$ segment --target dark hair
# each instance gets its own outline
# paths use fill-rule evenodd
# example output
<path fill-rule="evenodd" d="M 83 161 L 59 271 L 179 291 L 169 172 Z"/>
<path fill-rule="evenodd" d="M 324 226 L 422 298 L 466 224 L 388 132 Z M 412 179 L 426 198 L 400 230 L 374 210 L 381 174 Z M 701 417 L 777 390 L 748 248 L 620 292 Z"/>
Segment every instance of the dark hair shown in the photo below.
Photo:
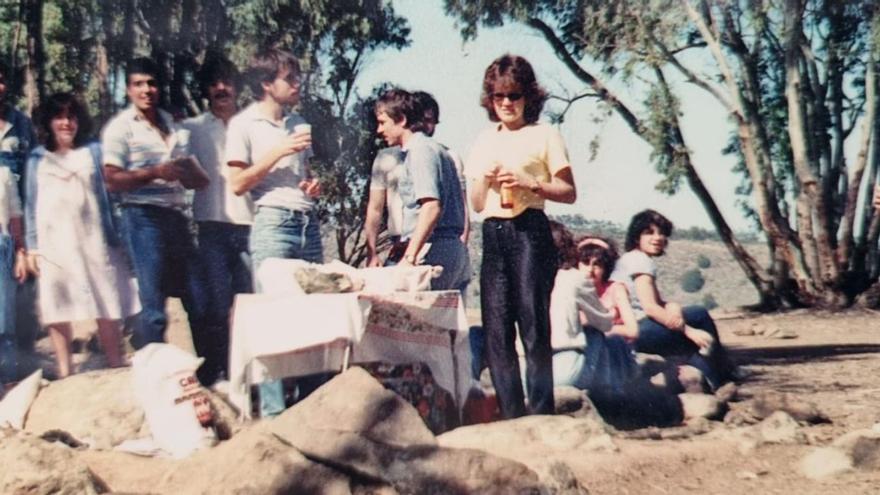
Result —
<path fill-rule="evenodd" d="M 405 90 L 398 88 L 393 88 L 380 95 L 376 102 L 374 109 L 377 114 L 383 112 L 387 114 L 394 122 L 399 122 L 406 118 L 405 128 L 415 131 L 421 130 L 421 126 L 424 119 L 424 113 L 421 106 L 417 102 L 413 94 Z"/>
<path fill-rule="evenodd" d="M 51 123 L 53 119 L 66 112 L 76 118 L 78 129 L 73 143 L 74 147 L 79 147 L 85 144 L 91 135 L 92 123 L 86 106 L 82 103 L 72 93 L 62 92 L 49 96 L 38 108 L 35 112 L 37 133 L 41 143 L 50 151 L 54 151 L 57 145 L 51 130 Z"/>
<path fill-rule="evenodd" d="M 126 84 L 130 83 L 130 79 L 133 74 L 143 74 L 158 78 L 159 72 L 159 67 L 152 59 L 145 57 L 138 57 L 130 60 L 126 65 Z"/>
<path fill-rule="evenodd" d="M 576 241 L 578 262 L 585 264 L 591 260 L 595 260 L 603 269 L 603 281 L 607 282 L 615 266 L 616 262 L 619 257 L 615 243 L 609 239 L 601 236 L 593 235 L 587 235 L 580 238 Z M 588 242 L 592 239 L 602 242 Z M 600 244 L 604 243 L 607 247 Z"/>
<path fill-rule="evenodd" d="M 532 66 L 525 58 L 515 55 L 505 54 L 491 63 L 485 71 L 480 103 L 487 111 L 489 119 L 493 122 L 499 122 L 494 106 L 493 95 L 497 84 L 512 85 L 519 86 L 525 100 L 524 119 L 527 124 L 537 122 L 547 97 L 546 93 L 537 82 Z"/>
<path fill-rule="evenodd" d="M 435 123 L 439 122 L 439 118 L 440 114 L 439 105 L 434 96 L 427 92 L 423 91 L 416 91 L 412 93 L 417 105 L 421 110 L 422 117 L 419 123 L 419 127 L 421 127 L 427 119 L 429 112 L 433 117 Z M 422 128 L 412 130 L 416 131 L 419 130 L 425 130 Z"/>
<path fill-rule="evenodd" d="M 203 95 L 207 96 L 209 87 L 218 81 L 230 82 L 238 89 L 240 86 L 240 75 L 236 66 L 224 56 L 218 53 L 213 52 L 207 54 L 203 63 L 195 74 L 200 89 Z"/>
<path fill-rule="evenodd" d="M 625 239 L 625 250 L 628 251 L 638 248 L 640 236 L 646 231 L 650 229 L 652 225 L 657 227 L 661 233 L 668 237 L 672 234 L 673 228 L 673 223 L 657 211 L 650 209 L 646 209 L 633 216 L 628 227 Z"/>
<path fill-rule="evenodd" d="M 560 269 L 565 269 L 576 268 L 578 263 L 576 246 L 574 242 L 573 234 L 562 224 L 550 219 L 549 224 L 553 241 L 557 251 L 557 263 Z"/>
<path fill-rule="evenodd" d="M 267 48 L 254 53 L 249 62 L 247 72 L 247 82 L 252 91 L 261 99 L 264 94 L 262 83 L 270 83 L 280 76 L 283 71 L 287 70 L 298 75 L 301 74 L 299 62 L 295 56 L 290 52 L 274 48 Z"/>

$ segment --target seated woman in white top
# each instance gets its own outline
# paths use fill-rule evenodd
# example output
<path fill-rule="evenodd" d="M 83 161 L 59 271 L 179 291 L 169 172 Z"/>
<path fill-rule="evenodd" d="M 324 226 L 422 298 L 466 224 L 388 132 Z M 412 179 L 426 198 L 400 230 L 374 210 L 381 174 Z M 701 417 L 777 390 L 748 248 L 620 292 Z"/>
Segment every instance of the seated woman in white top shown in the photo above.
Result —
<path fill-rule="evenodd" d="M 653 386 L 641 375 L 630 347 L 613 321 L 613 315 L 601 302 L 595 288 L 591 268 L 580 260 L 572 235 L 562 224 L 551 221 L 550 226 L 559 257 L 559 268 L 551 296 L 550 311 L 551 341 L 553 356 L 554 386 L 567 385 L 586 390 L 597 409 L 606 420 L 618 427 L 678 424 L 683 416 L 681 404 L 677 397 Z"/>

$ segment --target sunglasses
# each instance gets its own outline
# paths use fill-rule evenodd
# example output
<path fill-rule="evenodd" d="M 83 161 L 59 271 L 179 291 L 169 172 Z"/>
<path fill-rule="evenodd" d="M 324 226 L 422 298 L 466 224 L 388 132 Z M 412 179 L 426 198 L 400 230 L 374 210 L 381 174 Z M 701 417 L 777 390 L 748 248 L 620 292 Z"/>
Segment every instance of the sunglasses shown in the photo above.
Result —
<path fill-rule="evenodd" d="M 523 94 L 514 92 L 510 93 L 506 93 L 496 92 L 491 94 L 493 101 L 498 102 L 502 102 L 506 97 L 510 102 L 515 102 L 523 98 Z"/>

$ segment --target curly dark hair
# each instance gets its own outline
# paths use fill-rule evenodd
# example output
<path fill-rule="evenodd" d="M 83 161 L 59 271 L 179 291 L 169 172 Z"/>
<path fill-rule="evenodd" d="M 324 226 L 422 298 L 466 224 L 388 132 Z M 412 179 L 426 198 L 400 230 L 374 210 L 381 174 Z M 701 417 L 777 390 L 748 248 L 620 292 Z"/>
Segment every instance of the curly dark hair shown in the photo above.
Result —
<path fill-rule="evenodd" d="M 609 279 L 619 256 L 616 244 L 608 238 L 595 235 L 586 235 L 576 240 L 578 262 L 585 264 L 591 260 L 595 260 L 603 269 L 603 281 L 607 282 Z"/>
<path fill-rule="evenodd" d="M 37 109 L 34 113 L 35 117 L 37 134 L 40 141 L 49 151 L 54 151 L 57 146 L 51 130 L 51 123 L 53 119 L 66 113 L 74 117 L 77 121 L 77 132 L 73 142 L 74 147 L 79 147 L 85 144 L 91 136 L 92 128 L 92 121 L 86 106 L 77 99 L 72 93 L 60 92 L 49 96 Z"/>
<path fill-rule="evenodd" d="M 655 226 L 667 237 L 671 235 L 674 227 L 671 221 L 657 211 L 650 209 L 646 209 L 633 216 L 631 220 L 626 234 L 624 248 L 628 251 L 638 248 L 640 236 L 645 232 L 650 229 L 652 225 Z"/>
<path fill-rule="evenodd" d="M 240 89 L 241 80 L 239 72 L 236 66 L 222 54 L 218 52 L 209 52 L 205 57 L 204 61 L 195 74 L 202 96 L 207 97 L 208 93 L 208 88 L 213 84 L 219 81 L 231 83 L 237 90 Z"/>
<path fill-rule="evenodd" d="M 549 224 L 554 244 L 557 250 L 557 263 L 560 270 L 576 268 L 578 263 L 576 246 L 574 242 L 574 238 L 571 232 L 562 224 L 556 221 L 550 220 Z"/>
<path fill-rule="evenodd" d="M 505 54 L 494 61 L 489 65 L 485 72 L 480 103 L 482 107 L 486 109 L 489 119 L 493 122 L 498 122 L 499 119 L 495 111 L 493 96 L 498 84 L 515 86 L 519 87 L 525 99 L 524 119 L 527 124 L 536 123 L 547 99 L 546 91 L 538 84 L 531 64 L 523 57 L 509 54 Z"/>

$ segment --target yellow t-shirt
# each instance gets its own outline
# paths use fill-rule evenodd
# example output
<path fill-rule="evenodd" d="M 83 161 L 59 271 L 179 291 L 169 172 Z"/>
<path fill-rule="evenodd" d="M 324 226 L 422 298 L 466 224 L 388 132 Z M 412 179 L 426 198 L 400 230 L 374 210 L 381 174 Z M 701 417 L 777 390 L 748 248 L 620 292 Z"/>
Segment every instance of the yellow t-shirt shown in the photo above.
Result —
<path fill-rule="evenodd" d="M 499 123 L 481 132 L 473 145 L 465 167 L 467 177 L 473 180 L 482 180 L 485 172 L 500 164 L 504 168 L 522 176 L 532 177 L 540 182 L 550 182 L 551 178 L 561 170 L 570 166 L 566 148 L 561 134 L 549 124 L 537 123 L 525 126 L 515 131 L 506 130 Z M 513 218 L 521 214 L 528 208 L 543 209 L 545 199 L 524 188 L 514 188 L 513 208 L 507 209 L 501 208 L 500 192 L 497 188 L 488 190 L 483 214 L 485 218 Z"/>

